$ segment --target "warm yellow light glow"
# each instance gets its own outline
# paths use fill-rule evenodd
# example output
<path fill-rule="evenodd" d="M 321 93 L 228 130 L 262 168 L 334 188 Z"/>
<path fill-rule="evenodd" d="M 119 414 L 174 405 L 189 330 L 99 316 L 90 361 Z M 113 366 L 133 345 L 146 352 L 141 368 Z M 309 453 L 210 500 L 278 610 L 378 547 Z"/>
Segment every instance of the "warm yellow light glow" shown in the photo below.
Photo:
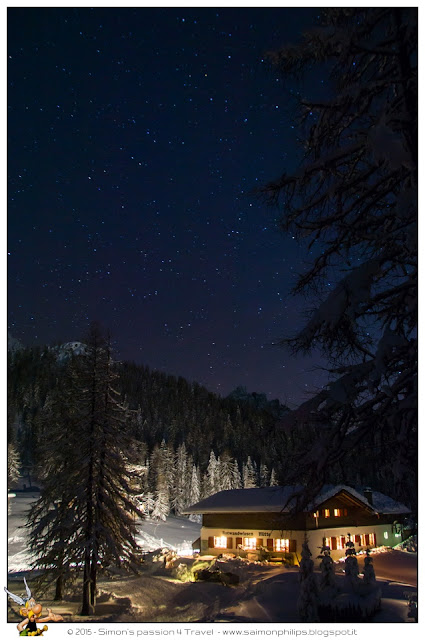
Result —
<path fill-rule="evenodd" d="M 335 508 L 334 511 L 334 516 L 336 517 L 340 517 L 341 515 L 341 510 L 339 508 Z"/>
<path fill-rule="evenodd" d="M 244 537 L 244 547 L 247 549 L 256 549 L 257 544 L 256 543 L 256 538 L 250 538 L 246 537 L 245 539 Z"/>
<path fill-rule="evenodd" d="M 328 509 L 324 509 L 324 514 L 325 518 L 331 517 L 330 516 L 330 510 Z"/>
<path fill-rule="evenodd" d="M 345 543 L 345 538 L 342 536 L 338 536 L 337 539 L 337 549 L 340 550 L 344 549 Z"/>
<path fill-rule="evenodd" d="M 223 548 L 223 549 L 227 548 L 227 538 L 224 536 L 215 536 L 214 539 L 214 548 Z"/>
<path fill-rule="evenodd" d="M 276 551 L 290 552 L 289 551 L 289 539 L 276 539 L 275 542 L 275 547 Z"/>

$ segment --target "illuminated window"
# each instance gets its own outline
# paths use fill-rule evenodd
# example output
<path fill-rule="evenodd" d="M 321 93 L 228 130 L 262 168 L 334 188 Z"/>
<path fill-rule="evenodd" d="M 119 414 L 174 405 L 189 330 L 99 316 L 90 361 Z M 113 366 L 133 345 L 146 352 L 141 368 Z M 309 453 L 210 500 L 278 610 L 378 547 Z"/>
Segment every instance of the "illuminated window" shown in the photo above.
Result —
<path fill-rule="evenodd" d="M 227 537 L 223 536 L 215 536 L 214 539 L 214 548 L 221 548 L 226 549 L 227 547 Z"/>
<path fill-rule="evenodd" d="M 275 542 L 275 547 L 276 551 L 289 552 L 289 539 L 276 539 Z"/>
<path fill-rule="evenodd" d="M 318 518 L 319 516 L 319 512 L 317 511 L 313 513 L 313 517 Z"/>
<path fill-rule="evenodd" d="M 324 546 L 331 548 L 331 539 L 329 536 L 328 538 L 324 538 Z"/>
<path fill-rule="evenodd" d="M 324 509 L 324 517 L 326 518 L 330 517 L 330 510 L 328 509 Z"/>
<path fill-rule="evenodd" d="M 340 517 L 341 515 L 341 510 L 339 508 L 335 508 L 334 511 L 334 516 L 336 517 Z"/>
<path fill-rule="evenodd" d="M 246 538 L 248 537 L 244 538 L 244 548 L 247 549 L 256 549 L 256 538 Z"/>
<path fill-rule="evenodd" d="M 372 546 L 376 546 L 376 541 L 374 532 L 369 534 L 361 534 L 360 537 L 360 542 L 361 546 L 367 546 L 365 547 Z M 384 536 L 385 538 L 385 533 Z"/>
<path fill-rule="evenodd" d="M 383 535 L 384 535 L 384 539 L 388 539 L 389 537 L 388 533 L 386 530 Z"/>
<path fill-rule="evenodd" d="M 341 550 L 345 548 L 345 536 L 338 536 L 336 540 L 336 548 L 339 550 Z"/>

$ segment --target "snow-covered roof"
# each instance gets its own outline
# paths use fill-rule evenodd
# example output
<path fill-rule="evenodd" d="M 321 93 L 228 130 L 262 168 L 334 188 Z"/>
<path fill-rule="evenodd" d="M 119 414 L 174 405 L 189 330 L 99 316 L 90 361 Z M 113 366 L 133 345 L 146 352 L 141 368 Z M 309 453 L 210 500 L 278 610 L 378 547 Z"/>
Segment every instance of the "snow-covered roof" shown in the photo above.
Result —
<path fill-rule="evenodd" d="M 375 510 L 381 514 L 411 514 L 411 509 L 399 502 L 386 495 L 376 491 L 372 491 L 372 503 Z"/>
<path fill-rule="evenodd" d="M 240 512 L 244 513 L 253 512 L 259 513 L 268 512 L 288 512 L 294 505 L 294 496 L 304 489 L 302 485 L 289 486 L 226 490 L 216 493 L 185 509 L 184 513 L 192 513 L 203 514 Z M 306 510 L 310 511 L 339 493 L 345 492 L 373 511 L 380 514 L 411 513 L 407 507 L 387 496 L 378 492 L 372 491 L 372 505 L 360 491 L 346 485 L 325 485 L 321 492 Z"/>
<path fill-rule="evenodd" d="M 369 508 L 372 506 L 361 490 L 360 491 L 356 490 L 349 486 L 340 484 L 342 485 L 324 485 L 320 493 L 311 504 L 308 508 L 310 510 L 325 502 L 339 493 L 343 491 L 347 492 L 359 501 L 365 505 Z M 375 507 L 373 510 L 376 511 Z"/>
<path fill-rule="evenodd" d="M 285 505 L 297 491 L 302 490 L 302 486 L 295 487 L 291 486 L 280 487 L 274 486 L 272 487 L 225 490 L 212 495 L 185 509 L 185 513 L 206 513 L 245 512 L 280 512 Z M 291 505 L 287 505 L 285 510 L 289 510 Z"/>

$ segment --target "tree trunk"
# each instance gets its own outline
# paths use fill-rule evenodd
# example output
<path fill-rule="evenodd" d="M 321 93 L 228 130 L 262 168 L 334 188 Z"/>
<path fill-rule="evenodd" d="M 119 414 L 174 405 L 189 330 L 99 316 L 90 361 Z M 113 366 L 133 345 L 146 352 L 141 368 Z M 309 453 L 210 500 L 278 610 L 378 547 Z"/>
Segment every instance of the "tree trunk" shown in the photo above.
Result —
<path fill-rule="evenodd" d="M 56 583 L 56 589 L 54 599 L 54 601 L 59 601 L 63 600 L 63 576 L 61 575 L 57 578 Z"/>
<path fill-rule="evenodd" d="M 84 616 L 92 614 L 92 608 L 90 602 L 90 588 L 91 584 L 90 569 L 90 553 L 87 548 L 85 552 L 84 571 L 83 583 L 82 606 L 81 615 Z"/>
<path fill-rule="evenodd" d="M 97 578 L 97 553 L 93 553 L 91 564 L 90 573 L 90 603 L 93 608 L 93 612 L 95 610 L 96 600 Z"/>

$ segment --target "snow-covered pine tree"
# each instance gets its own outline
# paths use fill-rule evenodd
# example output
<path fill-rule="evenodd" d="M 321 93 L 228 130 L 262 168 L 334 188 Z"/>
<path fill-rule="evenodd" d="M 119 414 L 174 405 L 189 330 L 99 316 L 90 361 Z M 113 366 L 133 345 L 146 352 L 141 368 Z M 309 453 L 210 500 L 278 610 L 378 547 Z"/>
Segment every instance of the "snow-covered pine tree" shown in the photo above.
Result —
<path fill-rule="evenodd" d="M 64 585 L 72 580 L 74 572 L 83 564 L 85 540 L 79 513 L 85 507 L 84 490 L 76 491 L 80 487 L 78 474 L 79 464 L 79 431 L 78 422 L 80 417 L 75 390 L 74 362 L 69 362 L 66 368 L 65 374 L 43 410 L 41 418 L 46 436 L 39 446 L 36 473 L 42 484 L 42 490 L 39 498 L 32 507 L 28 519 L 27 526 L 29 530 L 29 546 L 33 557 L 32 568 L 43 571 L 41 581 L 47 580 L 56 582 L 55 600 L 62 600 Z"/>
<path fill-rule="evenodd" d="M 265 463 L 261 463 L 259 477 L 260 475 L 260 487 L 263 487 L 270 486 L 270 473 L 266 464 Z"/>
<path fill-rule="evenodd" d="M 10 441 L 7 448 L 7 485 L 8 489 L 17 481 L 20 476 L 20 458 L 17 450 L 15 445 Z"/>
<path fill-rule="evenodd" d="M 331 606 L 334 599 L 337 594 L 337 590 L 335 576 L 335 567 L 334 562 L 330 554 L 330 548 L 327 546 L 323 546 L 319 558 L 321 558 L 320 568 L 321 574 L 319 580 L 319 598 L 320 604 L 326 607 Z"/>
<path fill-rule="evenodd" d="M 366 556 L 364 560 L 364 565 L 362 573 L 363 575 L 363 584 L 370 585 L 376 585 L 376 578 L 374 569 L 373 564 L 373 559 L 370 554 L 370 550 L 369 547 L 366 551 Z"/>
<path fill-rule="evenodd" d="M 219 491 L 218 486 L 218 461 L 213 450 L 211 450 L 210 454 L 207 468 L 206 473 L 204 476 L 203 489 L 203 498 L 210 496 Z"/>
<path fill-rule="evenodd" d="M 274 468 L 272 468 L 270 476 L 269 486 L 278 486 L 278 483 L 276 473 Z"/>
<path fill-rule="evenodd" d="M 228 451 L 224 451 L 217 459 L 217 486 L 219 491 L 232 489 L 233 479 L 233 461 Z"/>
<path fill-rule="evenodd" d="M 149 518 L 151 515 L 155 507 L 155 498 L 153 492 L 147 491 L 143 493 L 136 496 L 139 505 L 142 512 Z"/>
<path fill-rule="evenodd" d="M 190 486 L 190 497 L 189 504 L 193 504 L 197 503 L 200 499 L 201 492 L 200 489 L 200 473 L 198 468 L 193 463 L 192 470 Z M 194 522 L 201 522 L 202 517 L 198 514 L 190 514 L 189 519 Z"/>
<path fill-rule="evenodd" d="M 170 511 L 170 503 L 169 486 L 167 482 L 165 474 L 160 473 L 157 477 L 157 486 L 156 491 L 154 497 L 154 507 L 151 514 L 152 519 L 165 521 Z"/>
<path fill-rule="evenodd" d="M 257 479 L 257 475 L 255 467 L 249 455 L 247 461 L 243 466 L 243 488 L 247 489 L 248 488 L 253 488 L 258 486 Z"/>
<path fill-rule="evenodd" d="M 126 461 L 130 447 L 130 441 L 125 426 L 126 413 L 113 386 L 114 377 L 109 342 L 103 335 L 98 326 L 93 324 L 86 341 L 87 347 L 85 355 L 74 357 L 69 362 L 62 392 L 56 396 L 46 420 L 46 437 L 43 444 L 43 490 L 29 517 L 31 549 L 37 554 L 36 566 L 53 572 L 59 587 L 63 577 L 67 576 L 72 566 L 83 568 L 82 615 L 88 615 L 95 607 L 98 566 L 106 567 L 114 564 L 135 569 L 138 562 L 138 548 L 135 538 L 136 529 L 133 516 L 142 516 L 135 503 Z"/>
<path fill-rule="evenodd" d="M 328 359 L 331 376 L 328 386 L 287 416 L 290 422 L 317 424 L 317 444 L 311 444 L 309 457 L 300 449 L 293 481 L 301 476 L 308 489 L 299 507 L 305 506 L 327 480 L 328 468 L 342 458 L 347 462 L 361 442 L 366 455 L 369 442 L 370 455 L 364 468 L 379 464 L 379 474 L 393 495 L 411 504 L 416 495 L 417 441 L 417 158 L 418 154 L 417 79 L 417 7 L 363 7 L 321 9 L 319 26 L 304 33 L 302 42 L 270 54 L 285 79 L 313 69 L 322 75 L 327 97 L 303 98 L 296 112 L 302 114 L 301 142 L 305 152 L 301 165 L 292 175 L 285 174 L 263 188 L 268 202 L 282 208 L 281 228 L 307 245 L 311 264 L 300 275 L 292 291 L 316 297 L 315 307 L 303 329 L 291 339 L 282 341 L 297 354 L 320 349 Z M 321 425 L 330 425 L 325 444 Z"/>
<path fill-rule="evenodd" d="M 231 489 L 239 489 L 242 487 L 241 474 L 239 468 L 239 466 L 237 460 L 233 460 L 233 461 L 230 466 L 231 476 Z"/>
<path fill-rule="evenodd" d="M 174 468 L 173 461 L 173 453 L 163 440 L 160 447 L 155 447 L 152 455 L 151 466 L 155 473 L 155 485 L 154 498 L 155 504 L 151 516 L 152 518 L 165 521 L 170 512 L 171 500 L 170 489 L 173 485 Z"/>
<path fill-rule="evenodd" d="M 307 538 L 305 538 L 302 547 L 299 575 L 300 587 L 297 603 L 298 614 L 302 622 L 316 622 L 319 620 L 318 615 L 318 589 L 316 579 L 314 573 L 314 563 L 311 559 L 312 555 L 309 548 Z"/>
<path fill-rule="evenodd" d="M 344 567 L 345 575 L 345 582 L 347 587 L 349 591 L 357 592 L 359 584 L 359 569 L 356 554 L 355 548 L 355 544 L 349 539 L 346 543 L 346 550 L 345 569 Z"/>
<path fill-rule="evenodd" d="M 190 483 L 192 472 L 192 462 L 191 457 L 189 457 L 184 443 L 178 446 L 178 447 L 175 455 L 173 493 L 171 501 L 172 506 L 176 515 L 180 515 L 184 509 L 189 503 Z"/>

